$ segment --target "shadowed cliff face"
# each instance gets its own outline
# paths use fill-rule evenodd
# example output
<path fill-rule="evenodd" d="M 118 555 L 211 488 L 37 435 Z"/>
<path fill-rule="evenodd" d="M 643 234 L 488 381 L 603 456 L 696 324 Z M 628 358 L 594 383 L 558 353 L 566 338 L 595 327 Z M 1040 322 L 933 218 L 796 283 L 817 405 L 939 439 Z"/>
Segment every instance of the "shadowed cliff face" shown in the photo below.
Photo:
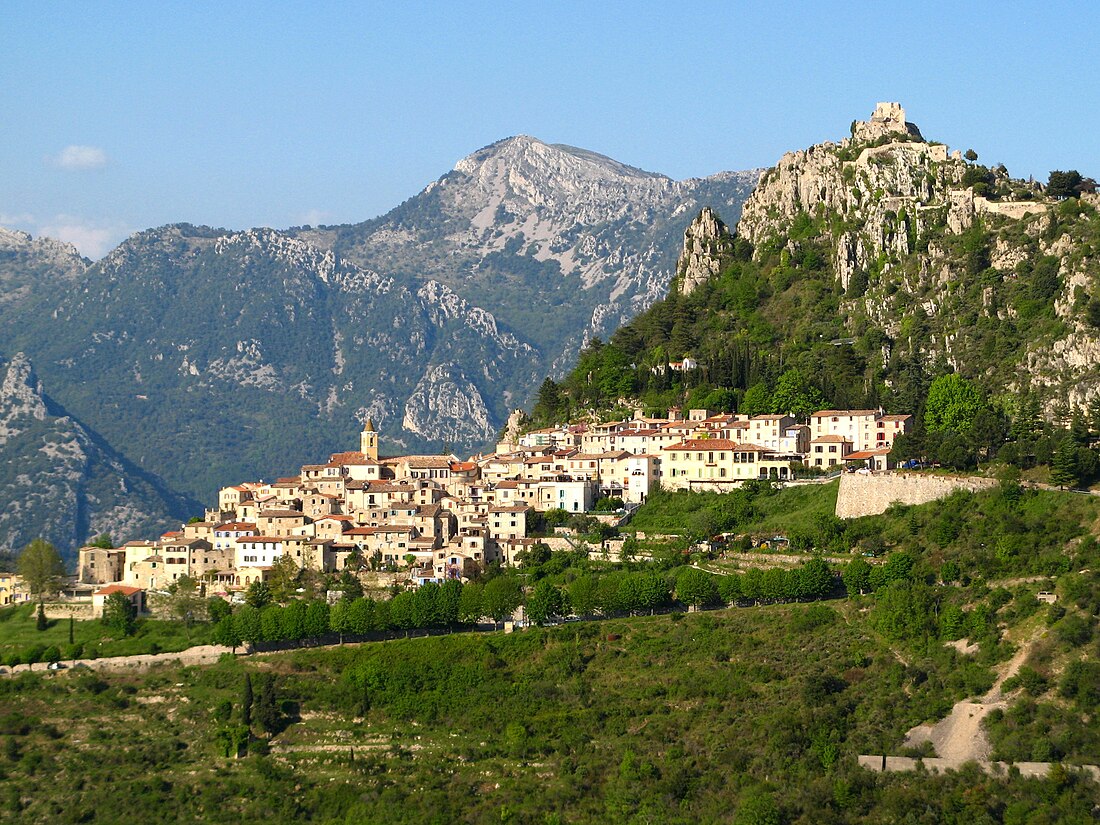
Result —
<path fill-rule="evenodd" d="M 46 398 L 26 355 L 18 352 L 5 367 L 0 392 L 0 498 L 6 503 L 0 514 L 0 547 L 19 549 L 35 538 L 44 537 L 69 557 L 88 536 L 108 532 L 119 542 L 161 532 L 195 511 L 196 504 L 166 491 L 163 483 L 117 456 L 103 441 Z"/>

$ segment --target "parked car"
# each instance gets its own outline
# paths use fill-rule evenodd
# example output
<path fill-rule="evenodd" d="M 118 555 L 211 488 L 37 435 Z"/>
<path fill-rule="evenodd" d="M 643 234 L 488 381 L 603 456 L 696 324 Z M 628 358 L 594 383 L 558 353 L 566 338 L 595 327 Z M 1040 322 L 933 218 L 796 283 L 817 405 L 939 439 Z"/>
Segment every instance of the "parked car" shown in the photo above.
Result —
<path fill-rule="evenodd" d="M 57 661 L 59 662 L 51 662 L 47 665 L 47 669 L 53 671 L 58 671 L 66 668 L 67 667 L 64 663 Z"/>

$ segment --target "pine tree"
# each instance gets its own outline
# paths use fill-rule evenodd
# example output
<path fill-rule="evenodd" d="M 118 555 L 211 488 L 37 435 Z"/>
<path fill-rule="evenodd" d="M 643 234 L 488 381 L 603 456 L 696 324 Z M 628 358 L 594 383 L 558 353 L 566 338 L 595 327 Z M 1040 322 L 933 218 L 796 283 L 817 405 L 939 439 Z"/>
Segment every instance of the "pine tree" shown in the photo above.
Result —
<path fill-rule="evenodd" d="M 1057 485 L 1060 489 L 1067 486 L 1072 487 L 1078 485 L 1078 464 L 1077 447 L 1072 438 L 1067 435 L 1059 444 L 1052 459 L 1051 468 L 1051 483 Z"/>

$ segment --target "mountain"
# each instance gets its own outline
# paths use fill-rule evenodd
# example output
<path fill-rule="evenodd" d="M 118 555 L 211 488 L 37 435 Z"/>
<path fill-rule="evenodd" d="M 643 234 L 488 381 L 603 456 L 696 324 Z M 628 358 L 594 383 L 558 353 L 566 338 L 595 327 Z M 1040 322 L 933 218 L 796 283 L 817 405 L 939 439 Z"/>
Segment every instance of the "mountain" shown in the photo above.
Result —
<path fill-rule="evenodd" d="M 1034 432 L 1037 413 L 1064 428 L 1073 409 L 1095 404 L 1100 386 L 1100 223 L 1094 182 L 1066 172 L 1079 184 L 1075 192 L 1049 193 L 1036 182 L 1014 179 L 1003 166 L 984 167 L 973 151 L 963 153 L 924 139 L 899 104 L 879 104 L 869 121 L 853 122 L 850 136 L 788 153 L 763 174 L 731 234 L 714 213 L 704 209 L 688 229 L 672 293 L 614 333 L 607 344 L 588 348 L 564 382 L 565 394 L 547 386 L 534 410 L 536 420 L 553 420 L 569 409 L 613 406 L 622 398 L 657 407 L 676 404 L 767 413 L 813 403 L 843 408 L 879 407 L 920 414 L 934 378 L 953 371 L 984 395 L 986 415 L 967 443 L 1003 438 L 1008 423 Z M 666 367 L 690 354 L 700 368 L 681 373 Z"/>
<path fill-rule="evenodd" d="M 99 436 L 68 415 L 45 395 L 28 358 L 19 352 L 7 363 L 0 386 L 0 496 L 6 504 L 0 513 L 0 546 L 19 549 L 35 538 L 44 537 L 68 555 L 89 536 L 108 532 L 119 542 L 157 534 L 193 511 L 196 504 L 169 493 L 163 483 L 116 455 Z"/>
<path fill-rule="evenodd" d="M 522 135 L 496 142 L 459 161 L 453 170 L 386 215 L 361 224 L 322 230 L 303 230 L 298 234 L 348 260 L 378 271 L 445 283 L 472 301 L 489 308 L 503 325 L 521 332 L 539 350 L 541 372 L 559 372 L 571 363 L 579 346 L 594 335 L 606 335 L 665 294 L 675 261 L 679 236 L 691 215 L 707 204 L 734 218 L 759 177 L 759 171 L 722 173 L 708 178 L 679 181 L 629 166 L 585 149 L 550 144 Z"/>
<path fill-rule="evenodd" d="M 9 297 L 0 309 L 0 354 L 27 353 L 57 403 L 134 466 L 163 479 L 169 489 L 190 502 L 209 502 L 219 487 L 246 478 L 273 478 L 355 442 L 360 422 L 372 416 L 391 452 L 470 450 L 492 442 L 511 411 L 525 403 L 546 374 L 564 370 L 585 338 L 607 332 L 660 297 L 671 279 L 681 232 L 702 201 L 736 214 L 758 173 L 732 173 L 679 182 L 582 150 L 518 136 L 479 150 L 402 206 L 373 221 L 349 226 L 235 231 L 180 224 L 137 232 L 97 263 L 84 260 L 70 246 L 13 232 L 0 235 L 0 277 Z M 21 460 L 14 444 L 0 448 L 0 459 Z"/>
<path fill-rule="evenodd" d="M 439 282 L 412 283 L 359 268 L 302 241 L 271 230 L 231 232 L 179 225 L 138 233 L 84 273 L 69 291 L 37 296 L 32 319 L 10 331 L 12 346 L 32 352 L 48 385 L 59 387 L 67 409 L 90 423 L 137 464 L 160 473 L 173 488 L 205 502 L 217 488 L 244 477 L 284 475 L 353 441 L 361 420 L 369 416 L 392 433 L 402 427 L 407 438 L 391 437 L 391 447 L 423 444 L 425 434 L 437 440 L 480 442 L 493 437 L 496 418 L 507 408 L 493 390 L 514 381 L 531 356 L 532 347 L 497 326 L 492 314 L 472 305 Z"/>

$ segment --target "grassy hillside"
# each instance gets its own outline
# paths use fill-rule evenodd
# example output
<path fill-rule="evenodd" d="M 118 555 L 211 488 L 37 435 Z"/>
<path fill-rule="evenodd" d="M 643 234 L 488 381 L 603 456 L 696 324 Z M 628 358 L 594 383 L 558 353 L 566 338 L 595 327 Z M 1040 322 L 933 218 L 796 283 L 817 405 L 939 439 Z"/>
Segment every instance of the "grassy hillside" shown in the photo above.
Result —
<path fill-rule="evenodd" d="M 989 779 L 979 774 L 874 776 L 854 767 L 855 753 L 898 748 L 905 730 L 938 710 L 942 702 L 988 685 L 988 670 L 946 648 L 916 659 L 891 649 L 851 607 L 790 606 L 590 623 L 512 635 L 440 637 L 270 656 L 203 669 L 170 669 L 141 676 L 28 676 L 0 682 L 4 705 L 1 821 L 38 822 L 193 820 L 212 822 L 298 821 L 392 823 L 435 822 L 903 822 L 916 809 L 927 822 L 1002 821 L 1005 810 L 1046 810 L 1049 822 L 1086 822 L 1097 789 L 1063 774 L 1051 780 Z M 218 735 L 227 701 L 238 718 L 245 672 L 256 683 L 273 674 L 280 714 L 270 739 L 256 742 L 245 760 L 225 759 Z"/>

